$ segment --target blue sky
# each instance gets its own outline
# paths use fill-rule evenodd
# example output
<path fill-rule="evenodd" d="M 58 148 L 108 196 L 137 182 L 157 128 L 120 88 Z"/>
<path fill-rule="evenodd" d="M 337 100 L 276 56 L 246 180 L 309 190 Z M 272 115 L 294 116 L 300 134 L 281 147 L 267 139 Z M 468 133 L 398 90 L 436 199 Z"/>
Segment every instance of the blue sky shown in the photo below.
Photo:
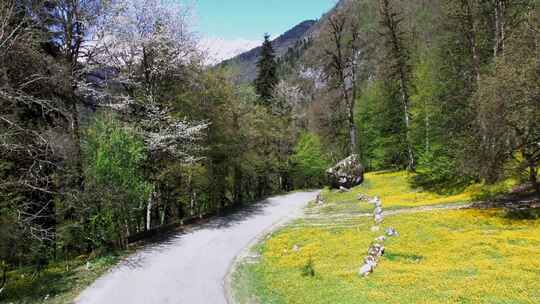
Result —
<path fill-rule="evenodd" d="M 210 62 L 218 62 L 260 45 L 265 33 L 269 33 L 274 38 L 301 22 L 310 19 L 317 19 L 334 6 L 337 0 L 193 0 L 196 18 L 195 29 L 201 38 L 202 45 L 211 58 Z"/>

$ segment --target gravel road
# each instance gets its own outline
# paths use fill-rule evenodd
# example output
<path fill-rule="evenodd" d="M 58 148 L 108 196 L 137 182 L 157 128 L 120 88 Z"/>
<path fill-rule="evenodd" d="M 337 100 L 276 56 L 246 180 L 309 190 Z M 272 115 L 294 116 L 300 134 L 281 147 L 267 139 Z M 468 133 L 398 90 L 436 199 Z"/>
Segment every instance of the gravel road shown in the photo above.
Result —
<path fill-rule="evenodd" d="M 179 304 L 227 304 L 224 287 L 224 279 L 235 258 L 251 241 L 277 223 L 301 216 L 303 207 L 311 200 L 315 199 L 317 192 L 299 192 L 271 198 L 228 216 L 213 219 L 208 223 L 184 233 L 177 235 L 158 245 L 150 246 L 132 255 L 88 288 L 77 298 L 76 303 L 83 304 L 129 303 L 160 304 L 170 303 Z"/>

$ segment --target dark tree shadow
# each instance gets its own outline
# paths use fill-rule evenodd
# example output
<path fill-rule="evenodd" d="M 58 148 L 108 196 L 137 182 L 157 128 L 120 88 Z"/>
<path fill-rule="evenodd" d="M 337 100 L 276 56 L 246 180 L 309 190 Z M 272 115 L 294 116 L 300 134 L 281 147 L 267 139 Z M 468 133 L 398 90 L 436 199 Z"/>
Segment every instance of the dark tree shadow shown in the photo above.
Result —
<path fill-rule="evenodd" d="M 124 259 L 117 267 L 123 268 L 134 269 L 141 268 L 144 264 L 146 257 L 150 255 L 168 250 L 172 246 L 177 246 L 182 240 L 185 235 L 204 229 L 209 229 L 216 230 L 230 228 L 254 217 L 264 214 L 265 208 L 272 204 L 269 198 L 256 203 L 240 205 L 228 208 L 219 215 L 215 215 L 207 218 L 196 219 L 188 224 L 171 226 L 169 229 L 163 229 L 157 230 L 149 237 L 138 241 L 134 244 L 138 251 Z"/>

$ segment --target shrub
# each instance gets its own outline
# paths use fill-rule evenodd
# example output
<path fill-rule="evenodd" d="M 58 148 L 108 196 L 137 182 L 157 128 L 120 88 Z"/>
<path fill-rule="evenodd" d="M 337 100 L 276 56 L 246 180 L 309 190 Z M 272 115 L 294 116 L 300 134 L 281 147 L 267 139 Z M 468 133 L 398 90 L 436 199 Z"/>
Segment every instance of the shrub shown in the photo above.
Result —
<path fill-rule="evenodd" d="M 304 276 L 313 277 L 315 276 L 315 272 L 314 265 L 312 258 L 309 258 L 309 259 L 306 263 L 302 268 L 302 275 Z"/>
<path fill-rule="evenodd" d="M 294 154 L 291 158 L 292 164 L 293 179 L 296 187 L 318 187 L 325 183 L 325 172 L 331 165 L 331 163 L 324 151 L 319 137 L 312 133 L 302 133 L 294 150 Z"/>

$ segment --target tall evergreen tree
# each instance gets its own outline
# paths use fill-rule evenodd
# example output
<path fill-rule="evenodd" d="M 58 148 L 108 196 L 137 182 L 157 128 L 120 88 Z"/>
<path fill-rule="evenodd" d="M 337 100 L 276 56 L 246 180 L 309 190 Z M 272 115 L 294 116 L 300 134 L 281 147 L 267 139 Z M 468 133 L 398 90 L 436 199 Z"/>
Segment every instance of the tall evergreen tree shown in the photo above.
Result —
<path fill-rule="evenodd" d="M 277 64 L 273 47 L 270 38 L 269 34 L 265 34 L 264 39 L 262 46 L 261 55 L 259 60 L 257 64 L 258 72 L 257 78 L 256 78 L 254 83 L 257 93 L 260 97 L 262 102 L 266 104 L 269 104 L 273 94 L 273 91 L 278 82 L 277 69 Z"/>

